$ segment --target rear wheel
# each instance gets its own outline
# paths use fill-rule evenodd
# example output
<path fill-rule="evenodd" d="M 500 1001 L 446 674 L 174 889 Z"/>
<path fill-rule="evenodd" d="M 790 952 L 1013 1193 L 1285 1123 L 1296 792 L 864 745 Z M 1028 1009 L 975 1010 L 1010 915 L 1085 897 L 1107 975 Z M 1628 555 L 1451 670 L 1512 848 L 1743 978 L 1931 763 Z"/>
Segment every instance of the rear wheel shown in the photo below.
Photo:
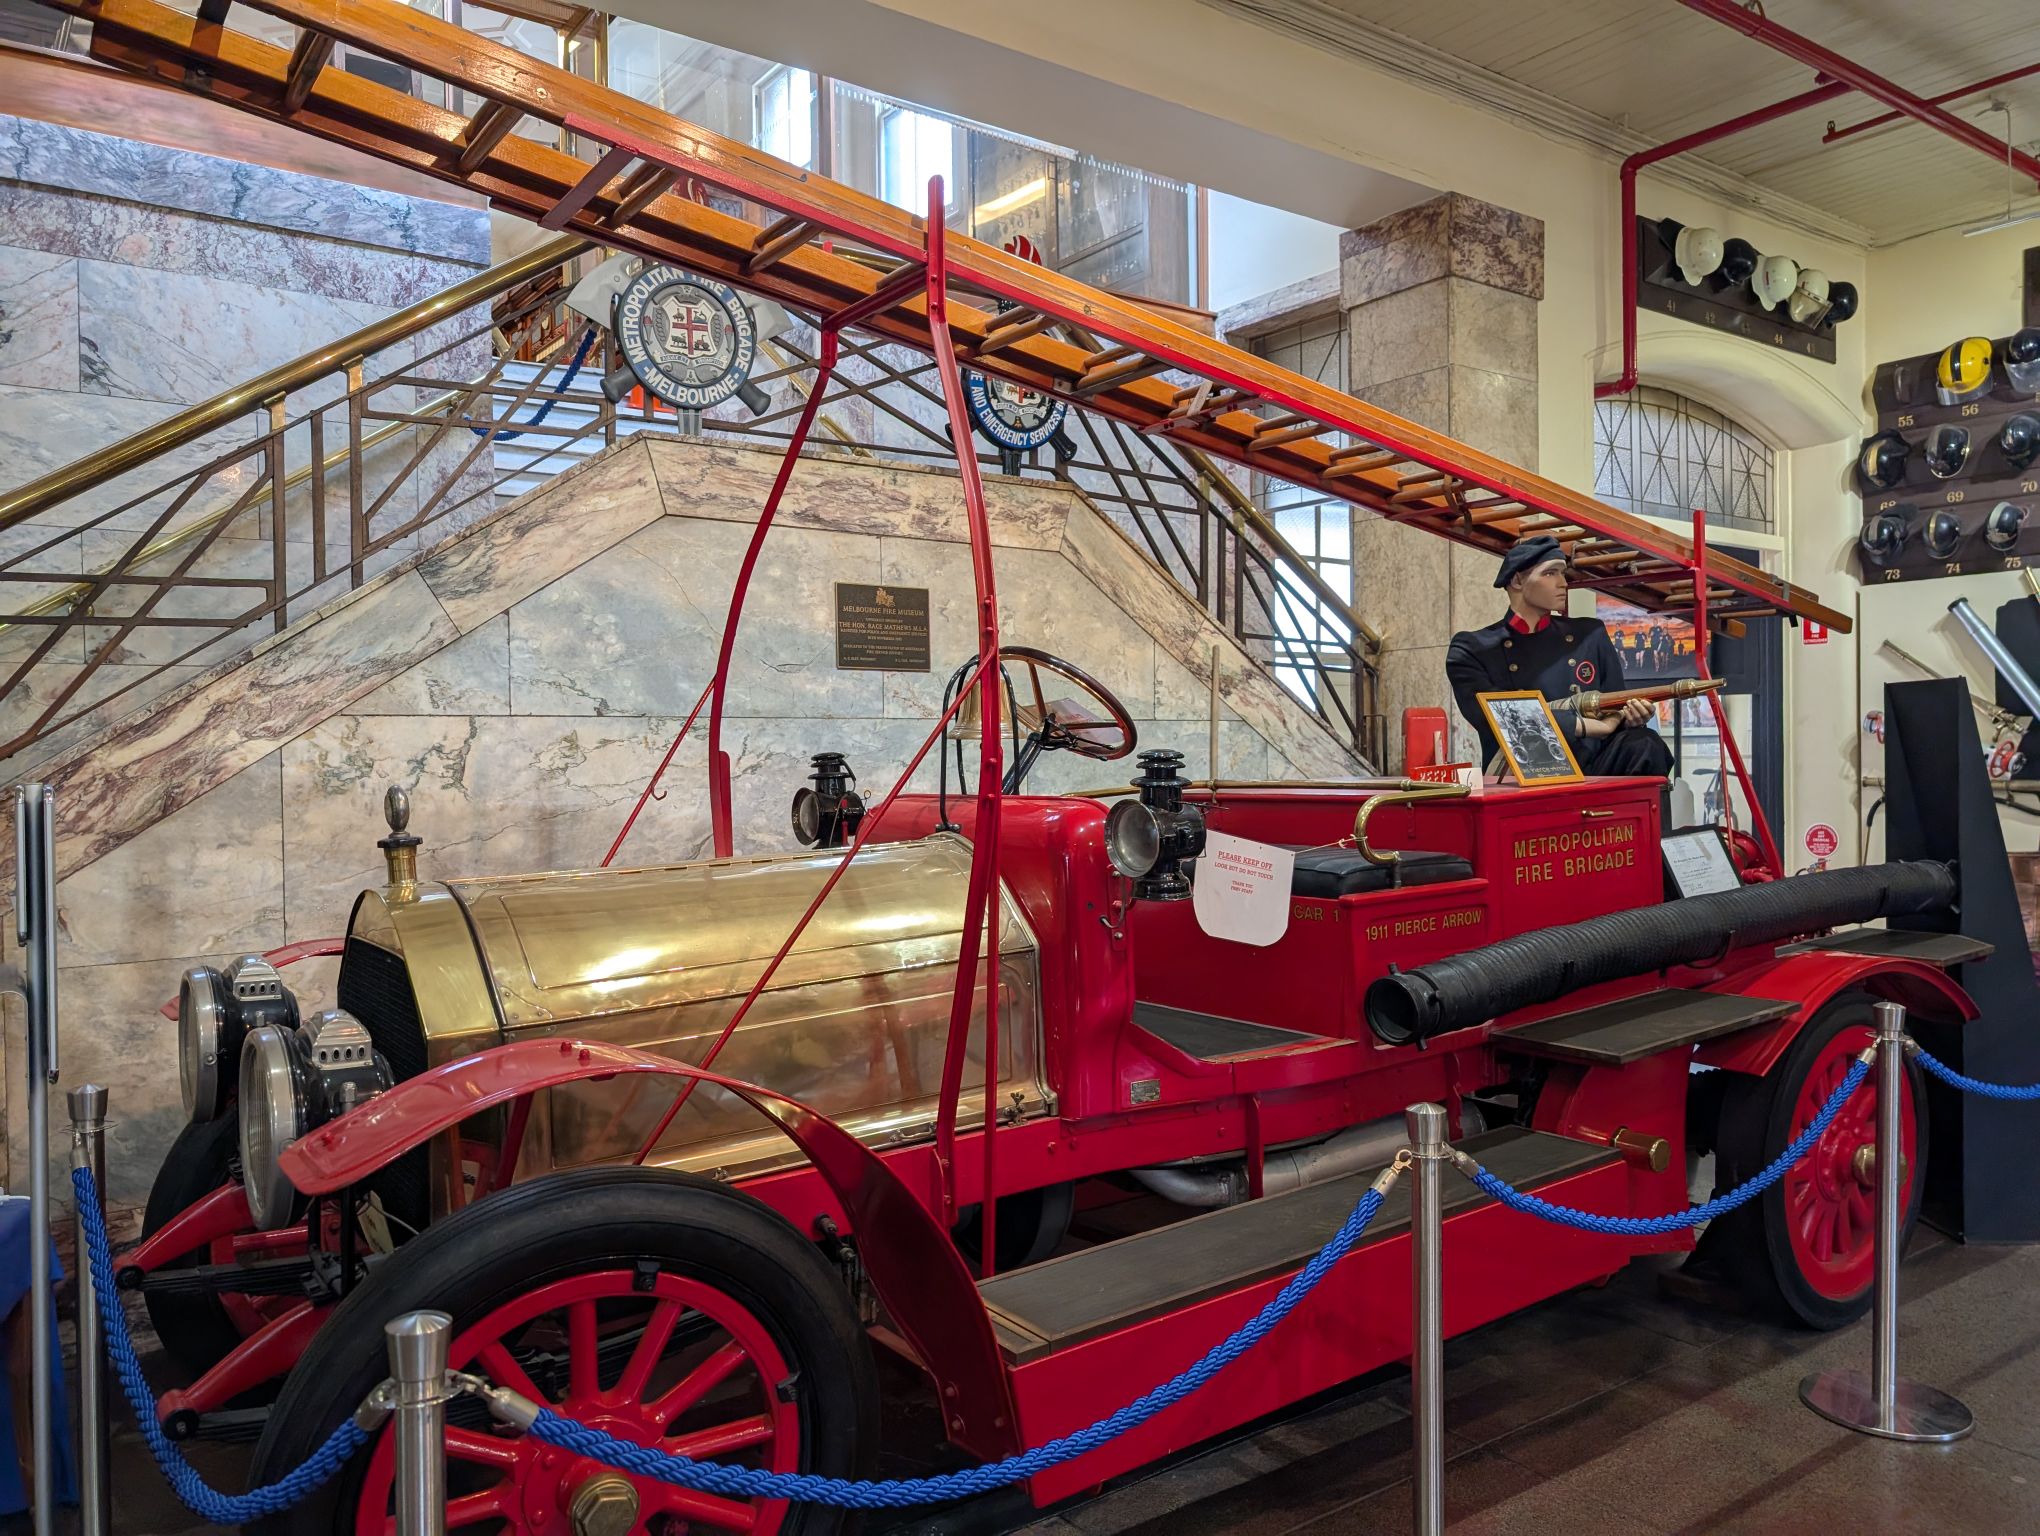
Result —
<path fill-rule="evenodd" d="M 259 1297 L 232 1293 L 182 1294 L 144 1291 L 150 1321 L 169 1355 L 194 1376 L 202 1374 L 299 1297 Z M 187 1209 L 225 1184 L 238 1183 L 238 1114 L 231 1109 L 215 1120 L 188 1124 L 172 1145 L 153 1185 L 144 1212 L 143 1238 L 150 1237 Z M 303 1247 L 282 1234 L 277 1241 L 259 1240 L 251 1229 L 180 1256 L 165 1268 L 232 1264 L 247 1256 L 278 1256 Z"/>
<path fill-rule="evenodd" d="M 1868 1309 L 1874 1275 L 1876 1082 L 1874 1076 L 1852 1095 L 1810 1153 L 1764 1195 L 1712 1224 L 1704 1245 L 1755 1304 L 1784 1313 L 1813 1328 L 1832 1329 L 1857 1319 Z M 1780 1062 L 1761 1080 L 1736 1075 L 1724 1093 L 1716 1143 L 1718 1190 L 1736 1187 L 1770 1163 L 1809 1125 L 1875 1033 L 1872 997 L 1851 992 L 1832 1000 L 1799 1035 Z M 1910 1236 L 1922 1193 L 1927 1128 L 1925 1098 L 1917 1067 L 1907 1063 L 1901 1120 L 1906 1176 L 1902 1197 L 1902 1237 Z"/>
<path fill-rule="evenodd" d="M 478 1203 L 406 1244 L 336 1311 L 290 1376 L 257 1450 L 251 1481 L 263 1484 L 299 1465 L 387 1374 L 383 1323 L 406 1312 L 432 1307 L 454 1318 L 450 1363 L 615 1436 L 680 1454 L 774 1470 L 854 1477 L 867 1472 L 876 1443 L 875 1371 L 850 1298 L 833 1268 L 792 1226 L 759 1202 L 711 1181 L 642 1168 L 601 1168 L 536 1181 Z M 448 1405 L 448 1523 L 523 1536 L 573 1536 L 575 1497 L 621 1475 L 496 1426 L 473 1397 Z M 833 1532 L 844 1528 L 845 1512 L 814 1505 L 732 1500 L 627 1478 L 637 1504 L 631 1531 Z M 255 1528 L 265 1536 L 385 1536 L 391 1521 L 392 1440 L 387 1428 L 340 1476 L 306 1503 Z"/>

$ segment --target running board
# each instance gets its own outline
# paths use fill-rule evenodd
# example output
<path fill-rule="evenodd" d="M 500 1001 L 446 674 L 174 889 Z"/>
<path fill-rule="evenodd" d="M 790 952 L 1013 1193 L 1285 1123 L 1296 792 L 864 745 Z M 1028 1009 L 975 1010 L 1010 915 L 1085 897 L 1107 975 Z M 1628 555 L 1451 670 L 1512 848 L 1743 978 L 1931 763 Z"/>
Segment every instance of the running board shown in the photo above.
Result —
<path fill-rule="evenodd" d="M 1782 1018 L 1800 1006 L 1796 1002 L 1686 989 L 1664 989 L 1550 1017 L 1515 1028 L 1495 1030 L 1490 1041 L 1499 1051 L 1596 1066 L 1624 1066 L 1673 1049 L 1682 1049 L 1748 1027 Z"/>
<path fill-rule="evenodd" d="M 1185 1309 L 1298 1269 L 1332 1236 L 1379 1172 L 1378 1168 L 1192 1218 L 1165 1228 L 1106 1243 L 980 1283 L 1004 1355 L 1014 1365 L 1031 1362 L 1107 1333 Z M 1470 1138 L 1462 1147 L 1494 1172 L 1517 1187 L 1535 1187 L 1619 1160 L 1607 1149 L 1540 1132 L 1509 1128 Z M 1371 1246 L 1405 1234 L 1409 1226 L 1408 1179 L 1397 1181 L 1360 1245 Z M 1444 1189 L 1447 1217 L 1491 1202 L 1457 1173 L 1448 1175 Z"/>
<path fill-rule="evenodd" d="M 1778 951 L 1780 955 L 1818 951 L 1837 951 L 1898 959 L 1911 959 L 1944 969 L 1956 965 L 1985 959 L 1994 953 L 1994 945 L 1964 934 L 1863 927 L 1785 946 Z"/>

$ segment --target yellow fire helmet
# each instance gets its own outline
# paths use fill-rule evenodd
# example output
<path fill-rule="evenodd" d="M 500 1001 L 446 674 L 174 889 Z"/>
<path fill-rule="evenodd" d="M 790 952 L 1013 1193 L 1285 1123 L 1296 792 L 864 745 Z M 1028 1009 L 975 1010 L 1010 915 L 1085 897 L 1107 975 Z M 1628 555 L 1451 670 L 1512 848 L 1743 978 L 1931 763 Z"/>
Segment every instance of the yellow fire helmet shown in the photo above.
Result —
<path fill-rule="evenodd" d="M 1971 336 L 1947 347 L 1938 358 L 1936 398 L 1944 405 L 1965 403 L 1979 397 L 1989 389 L 1992 364 L 1992 345 L 1986 338 Z"/>

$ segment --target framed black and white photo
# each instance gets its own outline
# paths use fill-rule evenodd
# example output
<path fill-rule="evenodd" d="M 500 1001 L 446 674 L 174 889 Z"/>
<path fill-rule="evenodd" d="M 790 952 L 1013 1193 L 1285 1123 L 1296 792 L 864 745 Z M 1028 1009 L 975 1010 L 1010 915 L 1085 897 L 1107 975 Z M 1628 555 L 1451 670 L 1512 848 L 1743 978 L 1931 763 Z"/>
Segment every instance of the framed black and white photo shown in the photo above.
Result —
<path fill-rule="evenodd" d="M 1510 777 L 1522 786 L 1579 781 L 1585 777 L 1543 694 L 1528 690 L 1482 693 L 1475 695 L 1504 754 Z"/>

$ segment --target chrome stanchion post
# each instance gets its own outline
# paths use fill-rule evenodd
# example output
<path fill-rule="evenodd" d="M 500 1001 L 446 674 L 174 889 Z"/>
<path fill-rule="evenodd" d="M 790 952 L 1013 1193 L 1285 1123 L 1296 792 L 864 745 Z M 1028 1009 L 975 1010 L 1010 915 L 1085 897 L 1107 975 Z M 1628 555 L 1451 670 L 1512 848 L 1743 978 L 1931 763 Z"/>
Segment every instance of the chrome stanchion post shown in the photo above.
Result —
<path fill-rule="evenodd" d="M 445 1536 L 446 1491 L 444 1405 L 450 1394 L 447 1372 L 451 1319 L 443 1312 L 417 1311 L 392 1319 L 385 1326 L 392 1386 L 396 1536 Z"/>
<path fill-rule="evenodd" d="M 28 1147 L 31 1224 L 30 1242 L 32 1526 L 36 1536 L 54 1536 L 59 1405 L 53 1399 L 56 1342 L 52 1325 L 48 1111 L 49 1086 L 57 1077 L 57 1007 L 53 792 L 47 785 L 25 784 L 16 791 L 16 934 L 24 952 L 22 989 L 28 1081 Z"/>
<path fill-rule="evenodd" d="M 1902 1135 L 1905 1080 L 1905 1009 L 1895 1002 L 1877 1002 L 1876 1070 L 1877 1096 L 1874 1159 L 1876 1207 L 1872 1370 L 1830 1369 L 1807 1376 L 1800 1384 L 1800 1397 L 1811 1409 L 1838 1424 L 1878 1437 L 1917 1442 L 1947 1442 L 1967 1436 L 1975 1425 L 1967 1406 L 1940 1390 L 1900 1378 L 1897 1368 L 1898 1273 L 1903 1227 L 1905 1164 Z"/>
<path fill-rule="evenodd" d="M 1412 1309 L 1413 1529 L 1417 1536 L 1441 1536 L 1444 1531 L 1442 1305 L 1442 1179 L 1447 1151 L 1447 1123 L 1444 1108 L 1425 1102 L 1406 1108 L 1406 1123 L 1414 1158 L 1411 1200 Z"/>
<path fill-rule="evenodd" d="M 75 1210 L 80 1454 L 80 1536 L 108 1536 L 110 1520 L 109 1406 L 106 1391 L 106 1363 L 103 1320 L 88 1258 L 85 1215 L 82 1208 Z M 94 1083 L 70 1090 L 66 1096 L 72 1125 L 72 1166 L 87 1168 L 103 1201 L 105 1185 L 104 1135 L 107 1089 Z"/>

